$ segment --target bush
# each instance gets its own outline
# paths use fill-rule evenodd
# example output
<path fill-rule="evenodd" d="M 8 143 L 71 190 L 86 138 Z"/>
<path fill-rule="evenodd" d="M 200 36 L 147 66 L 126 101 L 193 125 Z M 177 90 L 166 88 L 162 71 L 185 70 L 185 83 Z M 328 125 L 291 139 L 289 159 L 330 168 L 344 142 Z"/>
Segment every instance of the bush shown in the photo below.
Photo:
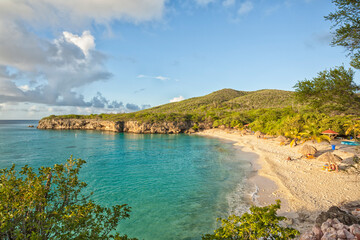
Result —
<path fill-rule="evenodd" d="M 250 213 L 245 213 L 241 216 L 236 216 L 234 215 L 230 216 L 226 219 L 218 219 L 218 221 L 221 221 L 221 227 L 215 230 L 213 234 L 208 234 L 202 237 L 203 240 L 211 240 L 215 239 L 224 240 L 245 240 L 268 239 L 276 239 L 281 240 L 292 239 L 299 235 L 299 231 L 292 228 L 284 227 L 280 226 L 279 222 L 287 219 L 281 216 L 277 216 L 276 212 L 280 207 L 280 200 L 277 200 L 275 204 L 263 207 L 259 207 L 253 206 L 250 209 Z"/>
<path fill-rule="evenodd" d="M 84 160 L 70 158 L 65 165 L 56 165 L 52 168 L 48 167 L 41 167 L 36 174 L 32 168 L 27 166 L 22 167 L 21 171 L 15 171 L 15 164 L 9 169 L 4 169 L 0 170 L 0 239 L 7 239 L 110 239 L 128 239 L 126 235 L 121 237 L 119 233 L 113 235 L 109 233 L 115 230 L 120 220 L 125 219 L 129 217 L 130 209 L 126 204 L 122 205 L 117 205 L 110 208 L 103 207 L 89 200 L 89 196 L 81 195 L 81 191 L 87 184 L 78 180 L 78 174 L 81 167 L 85 162 Z"/>

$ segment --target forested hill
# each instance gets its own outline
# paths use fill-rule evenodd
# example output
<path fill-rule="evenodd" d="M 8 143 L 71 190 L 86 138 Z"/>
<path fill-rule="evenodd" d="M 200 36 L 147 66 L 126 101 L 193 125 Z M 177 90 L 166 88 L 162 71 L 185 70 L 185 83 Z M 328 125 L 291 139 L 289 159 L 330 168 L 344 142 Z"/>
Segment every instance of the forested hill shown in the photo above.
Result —
<path fill-rule="evenodd" d="M 285 108 L 290 106 L 294 106 L 294 102 L 293 98 L 294 92 L 279 90 L 272 90 L 268 89 L 255 91 L 240 91 L 232 89 L 223 89 L 204 96 L 191 98 L 178 102 L 170 103 L 131 113 L 108 114 L 74 115 L 75 114 L 57 116 L 53 115 L 46 118 L 48 119 L 55 118 L 95 119 L 119 121 L 131 120 L 150 121 L 161 121 L 166 120 L 170 121 L 179 120 L 184 120 L 203 121 L 208 117 L 216 115 L 220 117 L 222 115 L 224 116 L 231 112 L 242 112 L 250 110 L 274 108 Z"/>
<path fill-rule="evenodd" d="M 254 91 L 239 91 L 231 89 L 223 89 L 204 96 L 192 98 L 178 102 L 166 104 L 140 111 L 146 113 L 172 113 L 187 112 L 191 113 L 202 112 L 205 110 L 209 110 L 219 108 L 238 111 L 254 109 L 269 108 L 284 108 L 282 107 L 292 106 L 293 92 L 280 90 L 268 90 L 270 89 Z"/>

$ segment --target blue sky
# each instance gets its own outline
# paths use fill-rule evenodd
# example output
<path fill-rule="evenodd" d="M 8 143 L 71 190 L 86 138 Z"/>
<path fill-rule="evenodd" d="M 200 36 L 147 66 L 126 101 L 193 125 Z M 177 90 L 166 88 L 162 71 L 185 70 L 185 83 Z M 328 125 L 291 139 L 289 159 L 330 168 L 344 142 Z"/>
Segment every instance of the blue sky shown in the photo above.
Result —
<path fill-rule="evenodd" d="M 340 47 L 331 47 L 331 23 L 324 20 L 324 16 L 334 10 L 334 5 L 328 0 L 190 0 L 176 1 L 154 0 L 100 0 L 96 1 L 74 0 L 18 0 L 1 0 L 0 5 L 0 119 L 39 119 L 50 114 L 80 114 L 133 111 L 174 101 L 204 95 L 223 88 L 251 91 L 261 89 L 276 89 L 291 90 L 297 81 L 314 77 L 320 71 L 344 64 L 349 67 L 345 51 Z"/>

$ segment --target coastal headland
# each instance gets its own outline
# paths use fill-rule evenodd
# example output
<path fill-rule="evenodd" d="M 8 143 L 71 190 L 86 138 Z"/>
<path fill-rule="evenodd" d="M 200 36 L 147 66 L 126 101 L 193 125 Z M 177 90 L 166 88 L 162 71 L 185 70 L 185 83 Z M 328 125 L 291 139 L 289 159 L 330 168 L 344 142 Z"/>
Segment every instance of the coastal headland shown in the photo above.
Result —
<path fill-rule="evenodd" d="M 37 128 L 40 129 L 72 130 L 97 130 L 119 132 L 123 132 L 145 134 L 152 134 L 156 133 L 165 134 L 192 133 L 196 131 L 193 130 L 194 123 L 190 121 L 178 122 L 158 122 L 154 123 L 135 121 L 111 121 L 91 119 L 65 119 L 59 118 L 57 119 L 43 119 L 39 121 Z M 205 123 L 203 123 L 198 126 L 201 129 L 208 129 L 211 127 Z"/>

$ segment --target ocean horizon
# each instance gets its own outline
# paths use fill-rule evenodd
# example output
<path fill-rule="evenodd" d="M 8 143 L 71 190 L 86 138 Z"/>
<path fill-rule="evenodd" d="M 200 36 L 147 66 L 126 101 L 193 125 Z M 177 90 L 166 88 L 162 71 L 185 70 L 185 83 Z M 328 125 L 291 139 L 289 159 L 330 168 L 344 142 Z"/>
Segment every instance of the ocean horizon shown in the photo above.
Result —
<path fill-rule="evenodd" d="M 88 184 L 84 192 L 85 194 L 94 193 L 92 199 L 98 203 L 108 207 L 117 204 L 128 204 L 132 209 L 129 219 L 122 221 L 117 230 L 122 234 L 141 239 L 201 239 L 202 234 L 211 233 L 217 227 L 216 218 L 225 217 L 231 213 L 244 213 L 249 207 L 249 197 L 254 188 L 248 184 L 247 180 L 252 173 L 250 154 L 245 154 L 231 142 L 217 139 L 185 134 L 170 135 L 164 134 L 136 134 L 80 130 L 36 130 L 37 120 L 0 120 L 0 168 L 8 168 L 14 163 L 19 167 L 28 165 L 36 169 L 42 166 L 50 166 L 63 163 L 71 156 L 83 159 L 87 162 L 81 169 L 79 177 Z M 35 128 L 29 128 L 28 125 L 35 125 Z"/>

